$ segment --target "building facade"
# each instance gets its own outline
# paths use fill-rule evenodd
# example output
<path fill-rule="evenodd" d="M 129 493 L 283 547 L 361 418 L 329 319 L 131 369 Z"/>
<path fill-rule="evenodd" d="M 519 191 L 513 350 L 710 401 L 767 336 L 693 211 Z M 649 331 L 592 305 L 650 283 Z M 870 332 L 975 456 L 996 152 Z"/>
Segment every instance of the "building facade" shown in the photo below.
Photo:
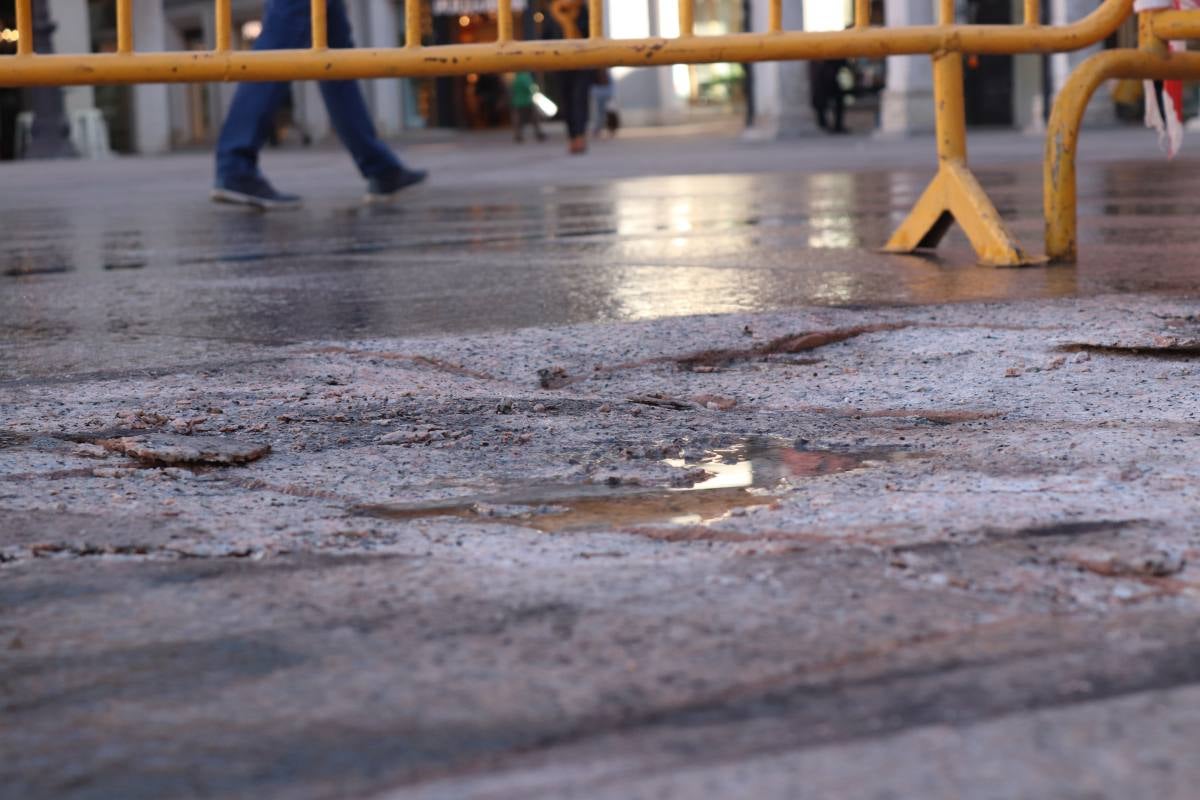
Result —
<path fill-rule="evenodd" d="M 788 137 L 815 132 L 805 63 L 726 64 L 614 69 L 615 102 L 626 125 L 657 125 L 718 118 L 745 118 L 750 137 Z M 212 144 L 235 87 L 223 84 L 125 86 L 65 89 L 68 110 L 101 109 L 116 150 L 149 154 Z M 503 86 L 494 76 L 469 76 L 442 79 L 366 81 L 364 87 L 376 123 L 386 137 L 421 127 L 477 128 L 504 125 Z M 966 71 L 968 124 L 1036 130 L 1043 126 L 1050 100 L 1076 64 L 1092 51 L 1048 56 L 968 57 Z M 887 78 L 881 92 L 858 98 L 872 110 L 868 121 L 883 135 L 900 135 L 933 130 L 932 71 L 928 57 L 895 57 L 877 70 Z M 216 41 L 212 0 L 134 0 L 135 47 L 145 51 L 211 49 Z M 102 52 L 115 50 L 115 0 L 48 0 L 58 52 Z M 488 41 L 496 34 L 496 0 L 423 0 L 422 40 L 430 44 Z M 604 25 L 613 38 L 672 37 L 680 31 L 677 0 L 607 0 Z M 695 0 L 696 35 L 714 35 L 767 28 L 768 0 Z M 359 46 L 394 47 L 404 40 L 402 0 L 346 0 Z M 783 0 L 784 26 L 789 29 L 837 30 L 851 23 L 853 0 Z M 285 126 L 304 140 L 321 140 L 331 132 L 315 83 L 296 83 Z M 892 26 L 933 24 L 936 0 L 872 0 L 872 22 Z M 1021 21 L 1023 0 L 958 0 L 959 21 L 1002 24 Z M 233 0 L 234 46 L 249 48 L 260 30 L 263 0 Z M 523 38 L 538 38 L 546 16 L 544 0 L 513 0 L 514 30 Z M 1095 9 L 1100 0 L 1048 0 L 1043 3 L 1044 23 L 1061 23 L 1078 19 Z M 1112 99 L 1101 91 L 1089 112 L 1089 123 L 1103 124 L 1114 120 Z M 13 0 L 0 0 L 0 23 L 6 16 Z M 1130 28 L 1119 35 L 1129 41 L 1135 34 Z"/>

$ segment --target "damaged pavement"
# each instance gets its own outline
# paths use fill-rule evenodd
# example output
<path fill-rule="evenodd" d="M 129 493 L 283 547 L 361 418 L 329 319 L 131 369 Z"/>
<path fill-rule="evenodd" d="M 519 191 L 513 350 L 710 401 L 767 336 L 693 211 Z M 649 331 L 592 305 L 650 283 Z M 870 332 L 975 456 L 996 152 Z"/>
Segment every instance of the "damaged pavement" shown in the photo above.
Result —
<path fill-rule="evenodd" d="M 0 483 L 6 773 L 10 796 L 159 797 L 187 795 L 453 797 L 695 796 L 695 780 L 734 781 L 754 759 L 756 779 L 788 787 L 812 752 L 823 750 L 821 773 L 869 788 L 874 776 L 849 772 L 865 747 L 883 761 L 897 797 L 928 781 L 925 749 L 944 751 L 948 776 L 1005 764 L 973 741 L 998 727 L 1036 727 L 1042 749 L 1002 797 L 1057 786 L 1065 765 L 1041 760 L 1082 758 L 1080 736 L 1114 751 L 1087 770 L 1097 790 L 1181 785 L 1194 759 L 1139 762 L 1141 752 L 1184 752 L 1200 726 L 1193 685 L 1200 679 L 1196 396 L 1199 380 L 1191 357 L 1200 306 L 1178 299 L 1105 299 L 857 311 L 831 309 L 286 348 L 275 358 L 198 372 L 96 377 L 63 391 L 40 381 L 6 383 Z M 1131 703 L 1169 707 L 1170 736 L 1124 724 Z M 564 377 L 559 388 L 541 388 L 547 368 Z"/>

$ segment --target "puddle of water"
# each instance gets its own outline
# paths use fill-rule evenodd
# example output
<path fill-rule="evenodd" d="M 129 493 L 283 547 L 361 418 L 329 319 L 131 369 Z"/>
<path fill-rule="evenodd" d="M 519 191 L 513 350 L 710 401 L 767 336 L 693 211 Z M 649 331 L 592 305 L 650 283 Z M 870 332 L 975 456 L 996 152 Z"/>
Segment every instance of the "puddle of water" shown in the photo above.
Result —
<path fill-rule="evenodd" d="M 550 504 L 516 503 L 522 510 L 511 510 L 511 503 L 500 507 L 484 501 L 464 502 L 440 506 L 398 506 L 380 505 L 361 507 L 358 512 L 365 515 L 396 520 L 452 518 L 487 524 L 513 524 L 549 533 L 560 533 L 580 530 L 613 529 L 648 524 L 702 524 L 728 516 L 734 509 L 769 504 L 774 500 L 771 496 L 738 488 L 717 489 L 700 492 L 688 490 L 663 490 L 636 492 L 597 489 L 591 492 L 582 492 L 574 486 L 575 496 L 558 498 Z M 490 498 L 494 503 L 501 498 Z"/>
<path fill-rule="evenodd" d="M 847 472 L 889 462 L 922 456 L 911 452 L 881 449 L 855 452 L 814 449 L 768 440 L 749 441 L 727 449 L 710 451 L 698 462 L 681 458 L 664 459 L 662 463 L 682 469 L 703 469 L 709 476 L 687 488 L 645 489 L 560 486 L 533 488 L 522 493 L 468 497 L 445 502 L 407 505 L 370 505 L 355 509 L 359 514 L 394 520 L 449 518 L 492 524 L 513 524 L 549 533 L 620 528 L 653 524 L 695 525 L 710 523 L 730 516 L 735 510 L 774 503 L 774 491 L 787 479 L 816 477 Z"/>
<path fill-rule="evenodd" d="M 774 440 L 750 440 L 733 447 L 709 452 L 698 462 L 691 462 L 685 459 L 666 459 L 662 462 L 674 467 L 689 469 L 700 468 L 709 473 L 710 477 L 682 491 L 703 491 L 726 488 L 750 488 L 773 489 L 782 481 L 789 478 L 811 478 L 841 473 L 866 467 L 876 463 L 900 460 L 914 456 L 910 452 L 885 449 L 854 451 L 811 449 L 803 444 L 790 444 Z"/>

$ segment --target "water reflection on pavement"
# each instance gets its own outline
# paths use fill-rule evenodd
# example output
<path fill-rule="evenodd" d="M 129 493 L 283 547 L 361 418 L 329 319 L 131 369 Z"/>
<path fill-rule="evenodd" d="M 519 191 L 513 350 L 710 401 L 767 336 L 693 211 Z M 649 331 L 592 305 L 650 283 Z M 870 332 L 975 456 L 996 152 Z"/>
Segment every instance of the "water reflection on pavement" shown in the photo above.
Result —
<path fill-rule="evenodd" d="M 179 350 L 179 342 L 262 343 L 452 332 L 737 311 L 759 311 L 804 305 L 874 305 L 1055 297 L 1111 292 L 1186 291 L 1195 286 L 1200 266 L 1190 255 L 1199 236 L 1188 207 L 1161 199 L 1186 196 L 1199 171 L 1194 166 L 1110 163 L 1092 168 L 1081 184 L 1081 264 L 1009 270 L 977 267 L 962 236 L 955 232 L 937 259 L 885 255 L 875 252 L 922 190 L 928 171 L 797 173 L 628 178 L 568 186 L 516 186 L 479 192 L 459 187 L 424 189 L 382 210 L 319 199 L 298 212 L 262 214 L 208 205 L 195 193 L 159 191 L 88 202 L 86 193 L 6 212 L 8 238 L 0 259 L 0 333 L 5 341 L 0 379 L 160 362 Z M 1022 240 L 1033 246 L 1040 240 L 1040 176 L 1035 168 L 981 170 L 982 180 Z"/>

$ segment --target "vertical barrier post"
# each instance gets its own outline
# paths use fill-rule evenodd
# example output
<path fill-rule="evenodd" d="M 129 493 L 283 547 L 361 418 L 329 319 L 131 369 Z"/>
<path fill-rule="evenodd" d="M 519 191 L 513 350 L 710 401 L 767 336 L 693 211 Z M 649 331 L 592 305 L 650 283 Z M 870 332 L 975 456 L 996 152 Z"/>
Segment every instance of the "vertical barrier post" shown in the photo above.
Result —
<path fill-rule="evenodd" d="M 594 39 L 599 39 L 604 37 L 605 28 L 604 21 L 604 7 L 603 0 L 589 0 L 589 38 Z"/>
<path fill-rule="evenodd" d="M 694 0 L 678 0 L 679 34 L 682 37 L 689 37 L 694 35 Z"/>
<path fill-rule="evenodd" d="M 768 13 L 768 32 L 773 33 L 778 33 L 782 31 L 782 0 L 769 0 Z"/>
<path fill-rule="evenodd" d="M 855 0 L 854 23 L 854 27 L 859 29 L 869 27 L 871 23 L 870 14 L 870 0 Z"/>
<path fill-rule="evenodd" d="M 963 58 L 959 52 L 946 52 L 933 57 L 935 118 L 938 157 L 940 161 L 956 161 L 965 162 L 967 158 Z"/>
<path fill-rule="evenodd" d="M 933 56 L 933 76 L 938 158 L 940 162 L 957 161 L 965 163 L 967 159 L 963 59 L 960 52 L 944 52 Z M 953 25 L 955 20 L 955 0 L 940 0 L 939 24 L 945 26 Z"/>
<path fill-rule="evenodd" d="M 1037 26 L 1041 24 L 1041 17 L 1040 0 L 1024 0 L 1024 24 L 1027 26 Z"/>
<path fill-rule="evenodd" d="M 512 0 L 498 0 L 497 5 L 497 42 L 502 43 L 512 42 L 513 37 L 513 27 L 512 4 Z"/>
<path fill-rule="evenodd" d="M 311 0 L 311 50 L 328 50 L 327 5 L 325 0 Z"/>
<path fill-rule="evenodd" d="M 116 10 L 117 20 L 117 52 L 123 54 L 133 53 L 133 25 L 132 0 L 117 0 Z"/>
<path fill-rule="evenodd" d="M 31 0 L 17 0 L 15 8 L 18 40 L 17 45 L 17 55 L 30 55 L 34 52 L 33 47 L 33 32 Z"/>
<path fill-rule="evenodd" d="M 421 47 L 421 9 L 420 0 L 405 0 L 405 46 L 411 48 Z"/>
<path fill-rule="evenodd" d="M 231 50 L 231 31 L 232 27 L 231 6 L 231 0 L 216 0 L 215 11 L 215 51 L 223 53 Z"/>

